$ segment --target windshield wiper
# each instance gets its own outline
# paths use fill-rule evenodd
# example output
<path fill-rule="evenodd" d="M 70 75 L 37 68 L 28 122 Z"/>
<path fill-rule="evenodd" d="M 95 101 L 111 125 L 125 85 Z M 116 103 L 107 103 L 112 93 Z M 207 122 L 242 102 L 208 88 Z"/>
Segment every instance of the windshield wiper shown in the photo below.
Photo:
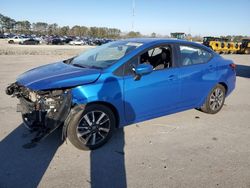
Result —
<path fill-rule="evenodd" d="M 69 59 L 62 61 L 66 64 L 70 64 L 75 57 L 73 57 Z"/>
<path fill-rule="evenodd" d="M 100 69 L 104 69 L 102 67 L 94 66 L 89 66 L 88 68 Z"/>
<path fill-rule="evenodd" d="M 84 68 L 97 69 L 102 69 L 102 67 L 94 66 L 89 66 L 78 64 L 71 64 L 74 66 Z"/>
<path fill-rule="evenodd" d="M 74 66 L 83 68 L 87 68 L 89 67 L 79 64 L 71 64 Z"/>

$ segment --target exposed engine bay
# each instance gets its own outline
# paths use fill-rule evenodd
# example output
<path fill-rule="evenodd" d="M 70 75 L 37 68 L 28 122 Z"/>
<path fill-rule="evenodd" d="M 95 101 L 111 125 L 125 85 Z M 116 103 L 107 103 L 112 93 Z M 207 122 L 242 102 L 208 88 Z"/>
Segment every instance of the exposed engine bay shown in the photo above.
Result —
<path fill-rule="evenodd" d="M 37 142 L 49 135 L 50 133 L 64 123 L 71 109 L 71 93 L 70 89 L 58 89 L 42 91 L 33 91 L 26 87 L 22 86 L 17 83 L 14 83 L 6 88 L 6 94 L 10 95 L 18 98 L 20 103 L 17 106 L 17 111 L 21 112 L 24 125 L 33 132 L 36 132 L 36 137 L 31 141 Z"/>

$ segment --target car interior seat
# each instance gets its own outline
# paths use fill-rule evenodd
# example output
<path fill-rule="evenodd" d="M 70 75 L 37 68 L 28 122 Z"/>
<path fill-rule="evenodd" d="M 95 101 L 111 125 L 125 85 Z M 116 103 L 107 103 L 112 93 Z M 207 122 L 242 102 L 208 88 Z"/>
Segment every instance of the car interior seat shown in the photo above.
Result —
<path fill-rule="evenodd" d="M 160 62 L 157 65 L 154 69 L 154 70 L 158 70 L 171 67 L 171 54 L 170 49 L 162 48 L 161 47 L 162 52 L 161 53 L 160 58 L 158 62 Z"/>
<path fill-rule="evenodd" d="M 143 53 L 140 57 L 140 64 L 144 63 L 149 62 L 149 57 L 148 52 Z"/>

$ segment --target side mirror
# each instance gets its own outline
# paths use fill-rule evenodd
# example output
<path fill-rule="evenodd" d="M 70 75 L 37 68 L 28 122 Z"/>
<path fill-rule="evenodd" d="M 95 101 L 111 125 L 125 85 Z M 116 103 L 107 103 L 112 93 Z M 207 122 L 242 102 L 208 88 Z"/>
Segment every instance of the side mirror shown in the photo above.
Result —
<path fill-rule="evenodd" d="M 137 66 L 138 67 L 133 68 L 133 70 L 135 74 L 135 80 L 140 80 L 142 75 L 145 75 L 151 73 L 153 70 L 153 66 L 149 64 L 141 64 Z"/>

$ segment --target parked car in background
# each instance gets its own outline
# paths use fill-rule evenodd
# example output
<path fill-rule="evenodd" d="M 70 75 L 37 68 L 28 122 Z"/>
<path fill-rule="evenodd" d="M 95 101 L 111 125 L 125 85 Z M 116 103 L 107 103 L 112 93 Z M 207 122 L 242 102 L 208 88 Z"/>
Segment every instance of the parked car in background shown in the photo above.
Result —
<path fill-rule="evenodd" d="M 61 39 L 64 44 L 69 44 L 73 39 L 70 37 L 64 37 Z"/>
<path fill-rule="evenodd" d="M 9 39 L 8 38 L 8 43 L 11 44 L 19 44 L 21 41 L 21 43 L 28 39 L 28 38 L 20 36 L 15 36 L 13 37 Z"/>
<path fill-rule="evenodd" d="M 19 44 L 24 45 L 37 45 L 41 42 L 40 41 L 32 38 L 28 39 L 23 41 L 24 42 L 19 42 Z"/>
<path fill-rule="evenodd" d="M 0 36 L 1 39 L 6 38 L 4 34 L 1 33 Z"/>
<path fill-rule="evenodd" d="M 58 45 L 63 45 L 64 44 L 62 40 L 59 38 L 50 38 L 47 40 L 47 44 Z"/>
<path fill-rule="evenodd" d="M 86 42 L 80 39 L 78 40 L 73 40 L 68 43 L 71 45 L 86 45 Z"/>
<path fill-rule="evenodd" d="M 7 87 L 6 91 L 8 95 L 16 96 L 20 102 L 17 110 L 21 112 L 24 123 L 29 129 L 38 131 L 38 136 L 33 140 L 38 141 L 45 137 L 59 126 L 63 126 L 63 135 L 68 138 L 75 147 L 85 150 L 98 148 L 108 141 L 116 128 L 193 108 L 197 108 L 206 113 L 214 114 L 220 111 L 223 106 L 226 97 L 234 90 L 236 79 L 235 64 L 230 60 L 225 59 L 211 49 L 199 44 L 182 40 L 158 39 L 141 39 L 124 40 L 108 43 L 99 47 L 91 49 L 75 57 L 60 62 L 42 66 L 31 70 L 19 76 L 16 82 Z"/>

